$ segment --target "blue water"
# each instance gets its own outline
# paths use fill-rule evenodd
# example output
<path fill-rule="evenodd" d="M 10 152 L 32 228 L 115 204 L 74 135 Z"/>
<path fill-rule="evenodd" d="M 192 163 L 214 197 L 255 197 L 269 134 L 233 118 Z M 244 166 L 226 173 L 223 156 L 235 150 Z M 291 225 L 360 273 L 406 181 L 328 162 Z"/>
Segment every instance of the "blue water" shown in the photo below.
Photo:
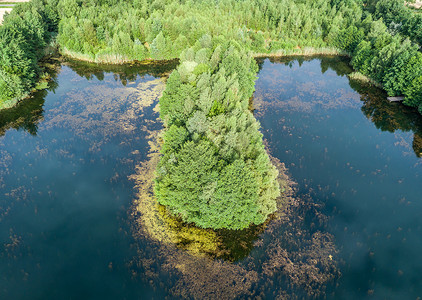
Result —
<path fill-rule="evenodd" d="M 1 299 L 39 299 L 122 298 L 145 297 L 152 293 L 152 288 L 138 280 L 134 280 L 127 266 L 135 253 L 127 213 L 134 196 L 133 183 L 127 179 L 138 163 L 146 158 L 145 132 L 141 129 L 145 122 L 142 118 L 125 119 L 134 129 L 128 130 L 121 128 L 123 112 L 132 111 L 135 100 L 134 92 L 110 95 L 111 90 L 124 87 L 121 80 L 116 80 L 115 73 L 105 73 L 101 81 L 93 76 L 90 81 L 81 77 L 68 66 L 64 65 L 56 79 L 58 84 L 54 92 L 40 93 L 16 110 L 4 113 L 3 120 L 10 119 L 9 126 L 15 124 L 20 130 L 7 130 L 0 140 L 1 167 L 0 172 L 0 291 Z M 32 102 L 38 102 L 28 110 L 34 115 L 42 108 L 42 116 L 33 119 L 32 134 L 20 127 L 19 115 L 15 120 L 11 115 L 26 110 L 26 106 L 31 106 Z M 141 71 L 133 77 L 132 87 L 154 80 L 153 76 Z M 151 115 L 152 107 L 144 113 Z"/>
<path fill-rule="evenodd" d="M 98 66 L 71 62 L 62 65 L 48 91 L 39 92 L 16 108 L 0 112 L 0 299 L 70 299 L 93 298 L 116 299 L 183 297 L 174 286 L 179 275 L 169 274 L 159 265 L 162 260 L 154 257 L 167 253 L 133 237 L 129 212 L 135 197 L 134 182 L 127 178 L 136 172 L 136 166 L 147 159 L 148 144 L 146 127 L 158 129 L 162 125 L 154 123 L 158 115 L 153 109 L 157 100 L 151 105 L 143 105 L 158 83 L 156 79 L 164 75 L 175 66 Z M 348 79 L 346 75 L 352 71 L 344 59 L 329 57 L 275 59 L 262 59 L 254 97 L 255 115 L 259 120 L 271 154 L 285 163 L 292 179 L 298 183 L 295 197 L 310 199 L 328 219 L 324 224 L 315 225 L 312 216 L 300 226 L 308 227 L 292 233 L 321 230 L 333 236 L 337 252 L 334 256 L 341 274 L 318 295 L 336 299 L 415 299 L 422 296 L 422 259 L 418 256 L 422 251 L 422 198 L 419 190 L 422 180 L 422 117 L 414 110 L 397 103 L 388 103 L 382 91 Z M 286 277 L 276 275 L 257 282 L 246 295 L 275 297 L 274 293 L 289 284 L 282 282 Z M 147 276 L 135 261 L 141 255 L 152 261 L 150 270 L 162 270 Z M 265 243 L 278 234 L 282 243 L 284 230 L 291 232 L 284 226 L 279 233 L 263 233 Z M 250 256 L 265 255 L 261 248 L 250 252 Z M 306 295 L 299 285 L 294 295 Z"/>
<path fill-rule="evenodd" d="M 328 229 L 335 237 L 341 261 L 342 276 L 332 298 L 362 299 L 366 297 L 404 299 L 415 299 L 422 296 L 422 260 L 419 255 L 422 251 L 422 195 L 420 191 L 422 180 L 422 148 L 412 148 L 414 136 L 422 133 L 421 118 L 415 111 L 396 103 L 387 103 L 383 93 L 373 88 L 368 88 L 349 81 L 346 75 L 337 76 L 346 66 L 341 62 L 334 63 L 322 74 L 323 66 L 333 58 L 327 58 L 274 62 L 265 59 L 256 87 L 256 98 L 265 112 L 256 111 L 274 156 L 285 162 L 292 176 L 299 184 L 300 193 L 309 193 L 315 201 L 324 205 L 324 213 L 330 217 Z M 365 109 L 379 114 L 376 123 L 362 113 Z M 376 126 L 396 131 L 381 131 Z M 352 89 L 357 85 L 360 95 Z M 396 119 L 388 117 L 395 114 Z"/>

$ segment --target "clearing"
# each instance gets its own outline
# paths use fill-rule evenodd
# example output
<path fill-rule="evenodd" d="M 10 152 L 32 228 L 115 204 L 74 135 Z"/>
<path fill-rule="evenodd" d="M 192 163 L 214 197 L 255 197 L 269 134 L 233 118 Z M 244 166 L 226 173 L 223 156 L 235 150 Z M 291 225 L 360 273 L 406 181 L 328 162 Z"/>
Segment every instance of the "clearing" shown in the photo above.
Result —
<path fill-rule="evenodd" d="M 9 12 L 13 9 L 11 8 L 0 8 L 0 24 L 2 23 L 4 14 L 7 12 Z"/>
<path fill-rule="evenodd" d="M 408 5 L 417 9 L 420 9 L 422 6 L 422 0 L 416 0 L 415 3 L 408 3 Z"/>

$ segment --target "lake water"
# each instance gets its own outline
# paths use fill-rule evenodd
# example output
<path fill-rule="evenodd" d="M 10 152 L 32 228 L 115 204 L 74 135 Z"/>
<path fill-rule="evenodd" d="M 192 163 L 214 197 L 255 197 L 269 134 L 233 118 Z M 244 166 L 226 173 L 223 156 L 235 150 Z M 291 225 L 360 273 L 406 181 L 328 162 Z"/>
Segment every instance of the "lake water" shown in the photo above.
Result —
<path fill-rule="evenodd" d="M 271 221 L 265 227 L 242 232 L 219 232 L 226 249 L 217 258 L 203 253 L 196 257 L 182 245 L 155 238 L 158 231 L 150 230 L 145 222 L 138 226 L 133 210 L 141 182 L 132 179 L 144 162 L 151 161 L 151 137 L 161 129 L 156 104 L 165 84 L 163 78 L 175 67 L 174 63 L 157 66 L 100 66 L 71 62 L 61 64 L 49 91 L 40 92 L 14 109 L 0 112 L 0 299 L 68 299 L 91 298 L 119 299 L 177 297 L 260 297 L 271 298 L 278 296 L 345 298 L 398 298 L 415 299 L 422 296 L 422 259 L 418 256 L 422 251 L 422 198 L 419 192 L 422 180 L 422 118 L 417 112 L 398 103 L 387 103 L 385 93 L 348 79 L 346 74 L 352 72 L 344 59 L 330 57 L 288 58 L 276 61 L 261 59 L 254 101 L 255 111 L 272 156 L 285 163 L 291 179 L 297 183 L 291 193 L 291 205 L 285 217 Z"/>

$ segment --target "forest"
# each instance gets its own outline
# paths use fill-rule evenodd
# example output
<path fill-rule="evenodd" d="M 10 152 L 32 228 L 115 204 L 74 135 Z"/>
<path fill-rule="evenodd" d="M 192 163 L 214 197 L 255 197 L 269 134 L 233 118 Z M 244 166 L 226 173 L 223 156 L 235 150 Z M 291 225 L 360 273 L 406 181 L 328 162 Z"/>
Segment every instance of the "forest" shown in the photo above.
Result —
<path fill-rule="evenodd" d="M 36 89 L 45 86 L 39 83 L 48 76 L 40 63 L 54 48 L 67 57 L 97 63 L 121 64 L 134 61 L 179 59 L 178 68 L 168 78 L 165 92 L 160 101 L 160 115 L 165 127 L 161 158 L 157 171 L 155 190 L 158 202 L 183 219 L 204 228 L 220 228 L 241 229 L 253 224 L 261 224 L 277 209 L 275 200 L 280 194 L 276 172 L 263 145 L 259 125 L 249 108 L 258 69 L 254 57 L 325 53 L 349 56 L 357 77 L 365 78 L 383 87 L 389 96 L 405 96 L 404 104 L 417 108 L 422 115 L 422 54 L 420 50 L 422 26 L 421 14 L 416 14 L 402 2 L 397 0 L 314 0 L 215 0 L 33 0 L 19 5 L 5 18 L 0 30 L 0 108 L 9 107 Z"/>
<path fill-rule="evenodd" d="M 182 51 L 190 47 L 198 47 L 200 40 L 210 38 L 214 46 L 229 41 L 237 43 L 242 49 L 256 55 L 282 55 L 313 52 L 346 54 L 352 57 L 352 65 L 355 70 L 383 86 L 390 96 L 404 95 L 406 104 L 418 108 L 422 113 L 422 60 L 420 50 L 422 27 L 422 14 L 414 12 L 400 0 L 318 0 L 314 1 L 292 0 L 249 0 L 189 1 L 159 0 L 34 0 L 19 5 L 8 15 L 0 29 L 0 106 L 24 98 L 37 84 L 44 74 L 37 63 L 44 55 L 44 50 L 49 43 L 59 47 L 61 53 L 79 59 L 102 63 L 122 63 L 136 60 L 141 61 L 146 59 L 163 60 L 179 58 Z"/>

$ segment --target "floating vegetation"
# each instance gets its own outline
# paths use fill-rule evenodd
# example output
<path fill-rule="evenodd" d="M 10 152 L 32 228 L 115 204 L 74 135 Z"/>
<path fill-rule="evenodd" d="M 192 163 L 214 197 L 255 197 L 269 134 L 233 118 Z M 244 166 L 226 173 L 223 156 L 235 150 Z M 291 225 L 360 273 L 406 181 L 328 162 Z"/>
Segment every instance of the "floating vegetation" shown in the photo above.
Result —
<path fill-rule="evenodd" d="M 321 297 L 326 295 L 327 287 L 339 277 L 336 259 L 336 250 L 332 235 L 324 231 L 327 218 L 320 211 L 320 205 L 314 203 L 308 198 L 296 198 L 294 184 L 286 175 L 287 171 L 283 163 L 272 157 L 272 162 L 279 171 L 278 180 L 285 193 L 277 199 L 279 207 L 284 207 L 273 215 L 265 224 L 240 231 L 232 230 L 214 230 L 198 228 L 190 224 L 186 224 L 169 214 L 164 207 L 158 204 L 153 194 L 154 174 L 160 155 L 161 130 L 149 130 L 149 148 L 148 159 L 137 166 L 137 172 L 130 178 L 135 181 L 137 193 L 131 212 L 133 224 L 133 234 L 138 255 L 133 259 L 131 266 L 134 276 L 139 276 L 154 287 L 173 297 L 204 299 L 230 299 L 240 297 Z M 307 224 L 311 217 L 312 231 Z"/>
<path fill-rule="evenodd" d="M 136 294 L 188 298 L 213 298 L 292 299 L 336 297 L 349 293 L 361 298 L 369 294 L 379 297 L 386 295 L 379 286 L 392 278 L 396 283 L 390 287 L 398 293 L 418 293 L 418 260 L 408 260 L 406 255 L 397 256 L 397 262 L 388 268 L 380 268 L 398 245 L 417 258 L 420 226 L 413 221 L 417 218 L 418 193 L 412 190 L 418 183 L 422 161 L 407 157 L 397 157 L 397 151 L 389 147 L 384 150 L 385 142 L 395 142 L 394 137 L 380 130 L 396 132 L 398 147 L 414 150 L 416 155 L 422 154 L 422 135 L 420 117 L 416 111 L 400 104 L 383 101 L 379 90 L 356 81 L 348 81 L 361 94 L 362 111 L 369 121 L 362 118 L 360 111 L 350 111 L 354 120 L 365 126 L 356 128 L 347 136 L 343 122 L 329 123 L 338 126 L 340 137 L 360 138 L 359 142 L 377 147 L 364 153 L 381 160 L 353 159 L 354 148 L 347 149 L 339 142 L 334 148 L 320 148 L 325 159 L 334 161 L 333 150 L 340 149 L 339 167 L 309 164 L 300 146 L 306 138 L 298 128 L 288 123 L 288 115 L 280 113 L 272 124 L 268 98 L 261 99 L 260 108 L 268 112 L 262 119 L 269 147 L 281 158 L 284 153 L 297 155 L 296 165 L 305 178 L 301 191 L 318 185 L 312 171 L 324 169 L 335 177 L 312 193 L 315 198 L 296 196 L 294 184 L 285 176 L 286 170 L 279 162 L 273 161 L 285 182 L 279 184 L 285 187 L 284 199 L 286 208 L 278 212 L 262 226 L 241 231 L 209 231 L 197 228 L 168 215 L 166 210 L 155 204 L 151 188 L 160 142 L 157 101 L 149 97 L 159 97 L 157 90 L 161 84 L 140 84 L 139 74 L 133 76 L 118 68 L 116 74 L 110 74 L 111 70 L 69 68 L 65 65 L 59 79 L 61 87 L 44 99 L 31 99 L 0 115 L 2 137 L 0 141 L 0 218 L 3 240 L 0 246 L 0 258 L 4 260 L 2 272 L 2 291 L 6 298 L 21 298 L 28 294 L 54 290 L 61 295 L 72 295 L 77 298 L 81 291 L 74 286 L 85 286 L 87 278 L 102 278 L 89 287 L 89 292 L 97 295 L 131 297 Z M 126 226 L 126 206 L 132 195 L 133 181 L 125 181 L 137 163 L 140 169 L 132 177 L 137 185 L 138 195 L 133 205 L 130 238 Z M 312 84 L 300 84 L 299 91 L 306 93 L 335 85 L 311 79 Z M 330 211 L 330 226 L 338 239 L 343 253 L 337 254 L 333 236 L 326 231 L 327 217 L 320 211 Z M 295 139 L 292 147 L 274 134 L 282 129 Z M 321 62 L 321 69 L 328 76 L 345 72 Z M 281 72 L 266 66 L 260 76 L 270 80 Z M 343 257 L 342 271 L 345 275 L 335 291 L 331 290 L 339 275 L 339 256 Z M 296 118 L 307 126 L 304 131 L 316 141 L 321 138 L 319 132 L 310 133 L 308 120 Z M 106 93 L 125 84 L 131 92 L 120 95 Z M 102 144 L 101 152 L 87 152 L 90 147 L 103 139 L 111 142 Z M 81 96 L 74 103 L 65 92 L 76 89 Z M 383 136 L 375 144 L 365 131 L 371 131 Z M 94 108 L 99 97 L 107 102 L 98 112 Z M 323 112 L 323 117 L 343 116 L 340 111 Z M 362 188 L 349 186 L 349 182 L 358 182 L 362 173 Z M 130 270 L 136 280 L 131 281 L 125 264 L 131 259 Z M 101 131 L 103 114 L 115 129 L 108 125 Z M 54 113 L 65 113 L 65 123 L 61 124 Z M 88 81 L 75 75 L 76 70 L 92 79 Z M 373 190 L 381 187 L 383 194 L 374 198 Z M 157 289 L 156 294 L 142 284 L 140 280 Z M 367 276 L 356 279 L 356 271 L 363 273 L 367 270 Z M 302 77 L 308 80 L 312 72 L 307 69 Z M 288 81 L 277 87 L 288 91 Z M 320 198 L 327 202 L 327 209 L 319 205 Z M 74 124 L 67 108 L 77 117 Z M 65 269 L 67 276 L 54 276 Z M 344 76 L 335 86 L 347 81 Z M 88 124 L 78 130 L 84 119 Z M 291 63 L 291 68 L 298 68 L 296 63 Z M 366 171 L 360 164 L 369 165 Z M 83 113 L 88 108 L 93 114 Z M 365 188 L 369 195 L 361 193 Z"/>
<path fill-rule="evenodd" d="M 51 109 L 51 118 L 47 118 L 42 125 L 43 131 L 53 127 L 70 129 L 80 138 L 92 141 L 91 151 L 100 151 L 102 144 L 108 141 L 119 134 L 123 134 L 130 135 L 136 128 L 140 119 L 144 117 L 144 110 L 151 106 L 153 102 L 159 98 L 165 86 L 165 79 L 161 78 L 142 82 L 133 87 L 127 87 L 121 86 L 115 87 L 98 84 L 89 85 L 85 88 L 80 90 L 73 90 L 65 95 L 65 99 L 58 106 Z M 103 138 L 90 140 L 92 135 L 97 135 Z"/>

